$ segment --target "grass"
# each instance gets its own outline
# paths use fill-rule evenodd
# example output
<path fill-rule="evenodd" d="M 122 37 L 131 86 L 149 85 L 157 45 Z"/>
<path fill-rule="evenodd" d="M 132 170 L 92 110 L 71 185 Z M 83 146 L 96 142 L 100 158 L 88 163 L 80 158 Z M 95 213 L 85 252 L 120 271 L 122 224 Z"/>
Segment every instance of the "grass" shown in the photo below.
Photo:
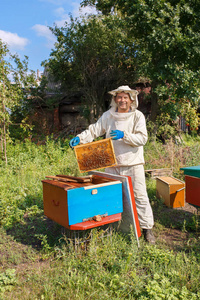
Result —
<path fill-rule="evenodd" d="M 60 173 L 74 175 L 80 175 L 77 166 L 74 153 L 68 146 L 67 141 L 55 143 L 52 139 L 48 139 L 44 145 L 36 145 L 28 141 L 8 146 L 8 165 L 1 163 L 0 205 L 0 299 L 87 299 L 200 299 L 200 237 L 199 216 L 189 211 L 166 208 L 162 200 L 156 199 L 156 191 L 155 180 L 147 179 L 147 187 L 155 218 L 155 233 L 157 237 L 156 246 L 147 245 L 141 237 L 139 249 L 132 231 L 128 236 L 114 230 L 112 236 L 101 238 L 102 230 L 92 229 L 92 238 L 86 249 L 81 244 L 75 252 L 72 243 L 61 226 L 46 218 L 43 213 L 42 188 L 41 180 L 47 175 L 54 175 Z M 192 163 L 195 165 L 199 164 L 199 157 L 195 151 L 199 151 L 199 141 L 184 136 L 185 142 L 179 146 L 170 144 L 163 145 L 154 141 L 145 146 L 145 158 L 147 162 L 147 168 L 171 167 L 172 162 L 175 175 L 182 176 L 178 167 Z M 178 158 L 177 153 L 183 153 Z"/>

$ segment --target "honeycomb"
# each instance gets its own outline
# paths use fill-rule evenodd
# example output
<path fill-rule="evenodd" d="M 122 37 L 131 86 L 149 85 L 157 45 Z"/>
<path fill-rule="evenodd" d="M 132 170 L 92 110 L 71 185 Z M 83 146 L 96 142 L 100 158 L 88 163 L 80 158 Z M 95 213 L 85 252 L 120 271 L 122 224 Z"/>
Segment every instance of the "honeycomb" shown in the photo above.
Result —
<path fill-rule="evenodd" d="M 94 170 L 116 165 L 116 160 L 111 139 L 106 139 L 82 145 L 81 145 L 74 147 L 75 153 L 76 155 L 79 168 L 80 171 L 83 172 Z"/>

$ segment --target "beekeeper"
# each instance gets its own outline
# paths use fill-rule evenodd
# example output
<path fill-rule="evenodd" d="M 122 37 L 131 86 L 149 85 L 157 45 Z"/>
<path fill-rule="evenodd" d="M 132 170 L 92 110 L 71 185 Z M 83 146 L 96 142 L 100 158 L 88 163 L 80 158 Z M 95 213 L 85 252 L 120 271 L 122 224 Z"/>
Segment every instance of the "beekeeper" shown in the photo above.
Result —
<path fill-rule="evenodd" d="M 148 138 L 144 114 L 138 110 L 137 111 L 138 103 L 137 91 L 132 89 L 128 86 L 121 86 L 116 89 L 109 92 L 112 95 L 111 108 L 102 115 L 95 124 L 91 124 L 88 129 L 79 134 L 69 142 L 72 148 L 80 143 L 83 144 L 91 142 L 96 138 L 105 134 L 106 134 L 106 139 L 112 137 L 113 141 L 113 145 L 117 163 L 116 167 L 110 167 L 105 170 L 107 173 L 130 176 L 132 180 L 133 187 L 137 210 L 140 226 L 143 230 L 144 237 L 147 242 L 154 244 L 155 242 L 155 238 L 152 229 L 154 223 L 153 214 L 147 193 L 145 180 L 143 147 L 146 143 Z"/>

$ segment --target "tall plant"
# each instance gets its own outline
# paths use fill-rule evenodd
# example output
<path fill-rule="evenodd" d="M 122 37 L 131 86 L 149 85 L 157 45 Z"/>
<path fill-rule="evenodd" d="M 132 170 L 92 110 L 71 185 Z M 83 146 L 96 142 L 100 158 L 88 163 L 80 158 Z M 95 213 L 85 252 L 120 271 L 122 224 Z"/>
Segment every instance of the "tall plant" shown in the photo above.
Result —
<path fill-rule="evenodd" d="M 24 98 L 28 96 L 29 90 L 31 86 L 35 85 L 35 77 L 33 71 L 28 75 L 28 56 L 22 62 L 17 55 L 12 55 L 9 50 L 6 44 L 0 40 L 0 131 L 1 151 L 1 155 L 3 160 L 7 163 L 6 145 L 10 135 L 9 132 L 9 127 L 12 123 L 11 115 L 17 106 L 23 106 L 23 102 Z"/>

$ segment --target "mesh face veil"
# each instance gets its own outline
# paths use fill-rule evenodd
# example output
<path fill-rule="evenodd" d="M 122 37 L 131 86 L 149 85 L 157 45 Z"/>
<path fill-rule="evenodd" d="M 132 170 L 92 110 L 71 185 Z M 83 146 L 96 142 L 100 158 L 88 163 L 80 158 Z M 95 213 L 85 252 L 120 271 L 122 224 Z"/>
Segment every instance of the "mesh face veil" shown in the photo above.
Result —
<path fill-rule="evenodd" d="M 138 99 L 137 94 L 138 96 L 138 91 L 136 90 L 131 89 L 129 86 L 121 86 L 116 89 L 108 92 L 108 93 L 112 95 L 111 106 L 112 107 L 117 107 L 117 104 L 115 102 L 115 98 L 117 94 L 123 92 L 129 94 L 130 97 L 132 101 L 131 106 L 131 110 L 135 110 L 138 106 Z"/>

